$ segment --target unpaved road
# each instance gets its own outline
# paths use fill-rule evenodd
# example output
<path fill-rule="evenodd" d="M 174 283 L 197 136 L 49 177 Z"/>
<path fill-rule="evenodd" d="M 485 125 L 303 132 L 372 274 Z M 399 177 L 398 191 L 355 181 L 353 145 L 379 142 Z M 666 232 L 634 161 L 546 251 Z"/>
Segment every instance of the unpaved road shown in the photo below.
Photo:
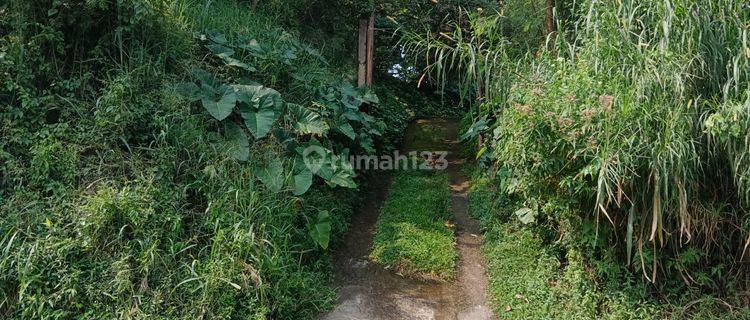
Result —
<path fill-rule="evenodd" d="M 448 171 L 450 176 L 452 192 L 451 205 L 454 214 L 457 248 L 459 252 L 458 271 L 454 280 L 446 283 L 425 282 L 403 277 L 368 260 L 379 210 L 387 195 L 391 180 L 386 173 L 374 179 L 369 188 L 370 192 L 358 213 L 353 219 L 343 245 L 333 258 L 337 274 L 336 284 L 339 288 L 339 300 L 334 310 L 320 318 L 327 320 L 350 319 L 364 320 L 397 319 L 456 319 L 477 320 L 493 318 L 487 300 L 486 264 L 480 251 L 483 239 L 476 221 L 469 216 L 467 192 L 470 182 L 460 168 L 463 161 L 458 155 L 457 122 L 436 119 L 418 121 L 412 125 L 405 139 L 405 151 L 413 150 L 410 146 L 416 126 L 438 126 L 446 136 L 431 150 L 450 150 Z"/>

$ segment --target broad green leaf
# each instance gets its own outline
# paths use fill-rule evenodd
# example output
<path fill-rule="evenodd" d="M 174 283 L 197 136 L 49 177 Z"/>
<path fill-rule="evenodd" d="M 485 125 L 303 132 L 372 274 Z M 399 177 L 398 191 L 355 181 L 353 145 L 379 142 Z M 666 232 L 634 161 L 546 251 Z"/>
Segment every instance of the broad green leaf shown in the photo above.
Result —
<path fill-rule="evenodd" d="M 184 82 L 176 85 L 175 90 L 182 96 L 186 99 L 191 102 L 201 100 L 203 94 L 200 89 L 195 83 L 191 82 Z"/>
<path fill-rule="evenodd" d="M 251 107 L 243 104 L 240 108 L 240 113 L 244 120 L 247 127 L 256 139 L 259 139 L 265 137 L 271 129 L 276 120 L 276 114 L 273 109 L 267 108 L 263 108 L 256 110 Z"/>
<path fill-rule="evenodd" d="M 217 31 L 213 30 L 210 30 L 206 32 L 209 38 L 210 39 L 214 42 L 220 44 L 227 44 L 228 42 L 225 35 Z"/>
<path fill-rule="evenodd" d="M 260 94 L 258 108 L 261 109 L 271 109 L 276 113 L 277 117 L 281 116 L 283 109 L 284 103 L 282 98 L 280 94 L 275 90 L 268 88 L 264 87 L 260 90 Z"/>
<path fill-rule="evenodd" d="M 332 179 L 335 173 L 334 169 L 333 168 L 330 163 L 331 162 L 325 162 L 314 173 L 328 182 Z M 329 161 L 328 159 L 324 159 L 324 161 Z"/>
<path fill-rule="evenodd" d="M 280 116 L 283 109 L 284 104 L 280 94 L 275 90 L 258 85 L 233 85 L 237 93 L 237 99 L 242 102 L 243 102 L 256 109 L 270 108 Z"/>
<path fill-rule="evenodd" d="M 246 104 L 256 109 L 258 108 L 259 100 L 263 86 L 261 85 L 233 85 L 234 88 L 237 94 L 237 100 Z"/>
<path fill-rule="evenodd" d="M 312 184 L 312 180 L 313 176 L 312 172 L 308 170 L 303 170 L 297 174 L 293 178 L 294 183 L 293 194 L 296 195 L 301 195 L 305 193 L 309 189 Z"/>
<path fill-rule="evenodd" d="M 232 49 L 218 44 L 209 44 L 211 45 L 206 45 L 206 49 L 207 48 L 213 53 L 217 56 L 223 58 L 227 57 L 231 57 L 236 52 Z"/>
<path fill-rule="evenodd" d="M 331 219 L 330 214 L 326 211 L 320 211 L 316 220 L 315 221 L 311 221 L 309 234 L 312 239 L 320 246 L 324 249 L 327 249 L 330 240 L 331 228 Z"/>
<path fill-rule="evenodd" d="M 292 121 L 294 122 L 294 129 L 300 134 L 304 134 L 323 135 L 327 132 L 328 128 L 327 124 L 322 120 L 319 114 L 302 106 L 295 104 L 287 104 L 287 109 L 292 117 Z"/>
<path fill-rule="evenodd" d="M 230 147 L 230 153 L 236 160 L 246 162 L 249 158 L 250 150 L 250 146 L 248 138 L 245 132 L 238 125 L 231 121 L 227 121 L 225 125 L 225 135 L 228 143 Z"/>
<path fill-rule="evenodd" d="M 466 132 L 461 135 L 460 140 L 465 141 L 476 138 L 481 132 L 487 129 L 489 121 L 484 116 L 471 125 L 471 126 Z"/>
<path fill-rule="evenodd" d="M 353 179 L 353 174 L 345 170 L 339 170 L 333 174 L 333 175 L 330 179 L 330 184 L 347 188 L 356 188 L 357 186 Z"/>
<path fill-rule="evenodd" d="M 216 119 L 220 121 L 224 119 L 230 115 L 236 104 L 237 99 L 234 90 L 230 87 L 224 85 L 211 95 L 205 96 L 201 99 L 203 107 Z M 210 90 L 204 86 L 204 92 L 210 92 Z"/>
<path fill-rule="evenodd" d="M 531 223 L 535 221 L 536 212 L 530 208 L 524 207 L 515 211 L 515 214 L 519 219 L 522 223 L 527 224 Z"/>
<path fill-rule="evenodd" d="M 343 122 L 343 123 L 337 126 L 336 129 L 340 132 L 345 135 L 350 139 L 353 140 L 356 138 L 356 134 L 353 129 L 351 125 L 347 122 Z"/>
<path fill-rule="evenodd" d="M 272 159 L 266 166 L 256 170 L 255 173 L 261 182 L 271 191 L 275 193 L 280 192 L 283 187 L 284 183 L 284 176 L 283 167 L 281 161 Z"/>
<path fill-rule="evenodd" d="M 227 66 L 232 66 L 241 68 L 247 71 L 252 72 L 256 71 L 256 69 L 248 64 L 241 61 L 232 57 L 224 57 L 223 60 Z"/>
<path fill-rule="evenodd" d="M 345 118 L 351 121 L 356 121 L 361 123 L 365 121 L 365 119 L 362 112 L 358 110 L 349 109 L 344 112 L 343 115 Z"/>

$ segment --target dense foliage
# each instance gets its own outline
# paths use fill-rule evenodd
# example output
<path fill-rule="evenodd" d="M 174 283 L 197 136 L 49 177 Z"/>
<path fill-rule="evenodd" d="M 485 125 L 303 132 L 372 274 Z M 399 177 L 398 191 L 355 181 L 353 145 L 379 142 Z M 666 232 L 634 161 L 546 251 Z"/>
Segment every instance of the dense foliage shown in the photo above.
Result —
<path fill-rule="evenodd" d="M 396 145 L 405 125 L 414 114 L 389 88 L 376 89 L 392 97 L 380 104 L 372 90 L 353 88 L 349 80 L 354 74 L 353 64 L 356 23 L 332 33 L 324 30 L 338 21 L 317 29 L 297 19 L 311 5 L 332 17 L 330 2 L 311 1 L 288 7 L 287 2 L 140 0 L 109 1 L 60 0 L 38 1 L 11 0 L 0 5 L 0 206 L 0 318 L 167 318 L 312 318 L 336 297 L 329 285 L 331 270 L 327 248 L 339 241 L 356 199 L 357 174 L 344 160 L 348 152 L 369 153 Z M 322 168 L 314 173 L 301 164 L 301 150 L 312 144 L 321 148 Z M 359 3 L 342 1 L 339 10 L 364 10 Z M 359 111 L 368 103 L 373 115 Z"/>
<path fill-rule="evenodd" d="M 709 292 L 732 302 L 727 304 L 747 308 L 748 267 L 750 236 L 748 205 L 748 118 L 750 114 L 750 8 L 745 1 L 556 1 L 558 32 L 548 35 L 541 24 L 518 30 L 520 20 L 544 21 L 544 13 L 527 9 L 545 7 L 542 1 L 507 1 L 495 12 L 469 7 L 452 28 L 441 33 L 405 32 L 402 42 L 409 52 L 425 57 L 427 70 L 440 82 L 460 82 L 462 96 L 472 103 L 472 125 L 467 125 L 465 139 L 482 142 L 477 154 L 500 193 L 513 204 L 496 210 L 509 210 L 531 228 L 537 228 L 563 260 L 575 251 L 582 253 L 595 281 L 617 287 L 630 282 L 649 283 L 643 289 L 657 291 L 665 298 Z"/>

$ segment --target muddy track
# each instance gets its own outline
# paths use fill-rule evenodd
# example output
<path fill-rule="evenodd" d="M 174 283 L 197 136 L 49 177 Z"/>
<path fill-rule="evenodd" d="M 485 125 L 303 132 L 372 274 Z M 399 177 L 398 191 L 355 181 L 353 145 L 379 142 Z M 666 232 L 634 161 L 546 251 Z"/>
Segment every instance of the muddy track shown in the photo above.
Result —
<path fill-rule="evenodd" d="M 417 126 L 429 125 L 442 127 L 446 137 L 431 150 L 450 150 L 448 169 L 452 191 L 451 205 L 456 227 L 456 245 L 459 252 L 459 263 L 455 279 L 447 283 L 425 282 L 400 276 L 394 272 L 368 260 L 380 207 L 387 196 L 391 181 L 390 176 L 384 173 L 375 178 L 368 187 L 370 191 L 358 213 L 354 216 L 344 243 L 334 256 L 334 265 L 337 275 L 335 284 L 339 289 L 339 299 L 334 310 L 320 318 L 333 320 L 340 319 L 468 319 L 493 319 L 487 300 L 486 264 L 480 251 L 483 240 L 477 222 L 469 216 L 467 193 L 470 181 L 461 170 L 462 160 L 458 154 L 457 125 L 455 121 L 439 120 L 418 120 L 411 126 L 406 135 L 404 151 L 410 151 L 413 134 Z"/>

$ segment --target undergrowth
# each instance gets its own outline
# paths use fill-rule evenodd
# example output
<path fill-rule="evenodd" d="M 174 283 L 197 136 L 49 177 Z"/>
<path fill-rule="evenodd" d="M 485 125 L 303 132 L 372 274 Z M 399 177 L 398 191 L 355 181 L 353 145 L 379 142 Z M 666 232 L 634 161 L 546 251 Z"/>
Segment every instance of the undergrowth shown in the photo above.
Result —
<path fill-rule="evenodd" d="M 498 197 L 508 198 L 509 207 L 503 210 L 525 227 L 539 232 L 545 246 L 572 265 L 571 252 L 582 261 L 578 262 L 598 283 L 591 289 L 604 295 L 603 286 L 630 291 L 684 307 L 689 315 L 722 311 L 732 318 L 748 309 L 748 255 L 750 251 L 750 216 L 748 212 L 748 120 L 750 116 L 750 49 L 748 42 L 750 11 L 747 1 L 553 1 L 557 32 L 547 33 L 539 23 L 520 30 L 523 20 L 542 21 L 543 12 L 529 9 L 544 7 L 545 1 L 504 1 L 491 10 L 471 7 L 449 22 L 450 30 L 405 31 L 401 42 L 406 51 L 429 61 L 424 70 L 444 86 L 460 82 L 462 96 L 471 106 L 471 125 L 465 124 L 464 141 L 478 145 L 475 155 L 490 178 Z M 679 315 L 680 306 L 667 311 Z"/>
<path fill-rule="evenodd" d="M 341 74 L 352 70 L 349 57 L 328 59 L 312 46 L 325 47 L 324 37 L 311 44 L 300 40 L 300 31 L 277 24 L 274 16 L 251 10 L 249 1 L 97 0 L 30 1 L 12 0 L 0 4 L 0 156 L 0 317 L 8 319 L 56 318 L 123 319 L 297 319 L 312 318 L 329 307 L 336 294 L 329 286 L 332 274 L 327 248 L 339 242 L 358 197 L 351 167 L 312 174 L 299 169 L 295 147 L 313 142 L 326 148 L 329 162 L 348 151 L 371 152 L 382 146 L 398 144 L 399 135 L 379 136 L 388 123 L 359 112 L 361 102 L 375 103 L 377 97 L 363 90 L 355 90 Z M 344 29 L 335 42 L 349 34 Z"/>
<path fill-rule="evenodd" d="M 627 280 L 621 283 L 612 283 L 597 275 L 581 252 L 581 247 L 575 244 L 566 244 L 551 236 L 556 236 L 543 226 L 529 227 L 520 222 L 514 213 L 516 205 L 513 200 L 496 192 L 498 181 L 491 179 L 472 167 L 474 179 L 469 193 L 470 213 L 479 219 L 485 234 L 485 241 L 482 250 L 488 262 L 489 293 L 492 307 L 496 314 L 502 317 L 517 319 L 746 319 L 750 310 L 731 308 L 726 301 L 707 295 L 686 295 L 668 300 L 660 300 L 649 295 L 645 289 L 646 283 Z"/>

